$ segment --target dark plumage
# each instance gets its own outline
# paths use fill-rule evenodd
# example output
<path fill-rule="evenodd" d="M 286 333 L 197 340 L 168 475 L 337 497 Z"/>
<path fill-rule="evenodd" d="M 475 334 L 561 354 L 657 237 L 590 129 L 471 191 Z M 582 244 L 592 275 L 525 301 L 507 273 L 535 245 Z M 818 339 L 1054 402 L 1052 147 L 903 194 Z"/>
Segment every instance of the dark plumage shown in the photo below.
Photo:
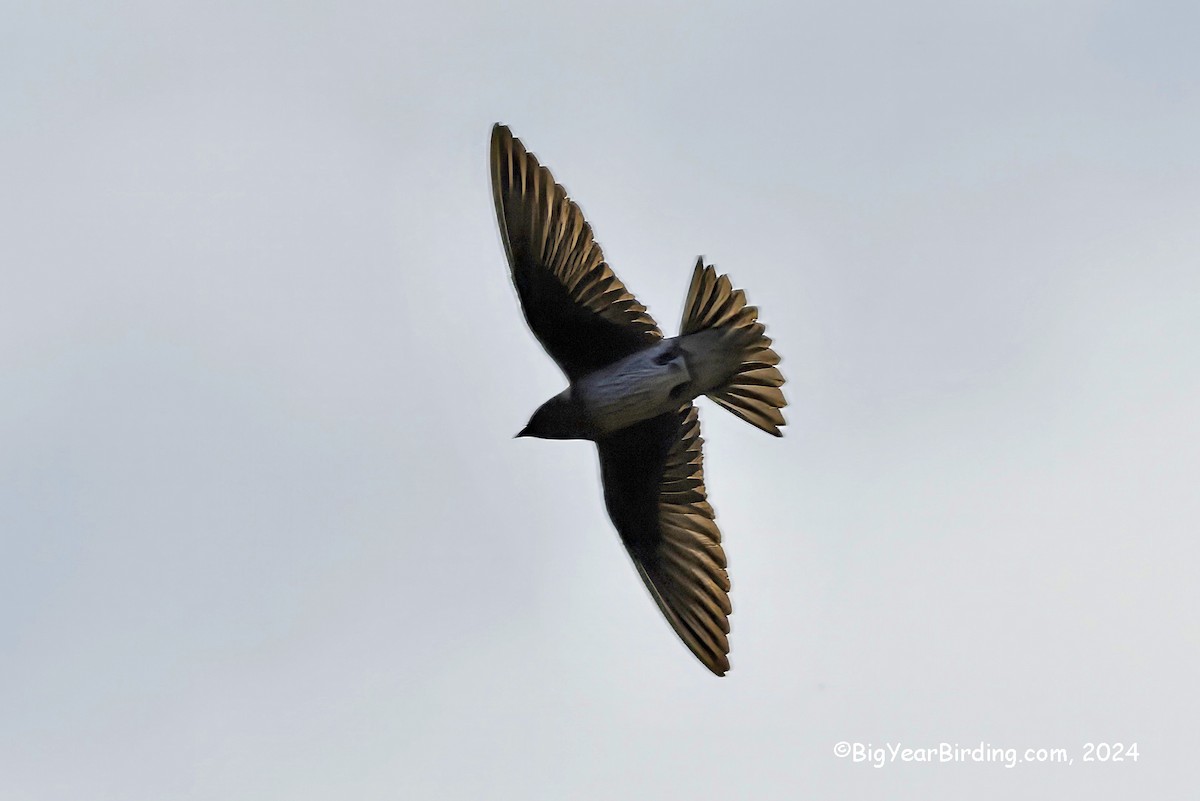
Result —
<path fill-rule="evenodd" d="M 719 676 L 728 671 L 729 583 L 721 536 L 705 493 L 698 414 L 691 401 L 702 393 L 752 424 L 778 436 L 785 404 L 777 357 L 753 306 L 746 305 L 744 294 L 700 259 L 694 269 L 680 336 L 666 341 L 654 320 L 609 268 L 578 206 L 505 126 L 497 124 L 492 131 L 490 158 L 492 185 L 499 227 L 515 286 L 529 327 L 569 380 L 568 388 L 541 406 L 518 436 L 595 440 L 598 449 L 607 510 L 648 590 L 673 629 L 705 666 Z"/>

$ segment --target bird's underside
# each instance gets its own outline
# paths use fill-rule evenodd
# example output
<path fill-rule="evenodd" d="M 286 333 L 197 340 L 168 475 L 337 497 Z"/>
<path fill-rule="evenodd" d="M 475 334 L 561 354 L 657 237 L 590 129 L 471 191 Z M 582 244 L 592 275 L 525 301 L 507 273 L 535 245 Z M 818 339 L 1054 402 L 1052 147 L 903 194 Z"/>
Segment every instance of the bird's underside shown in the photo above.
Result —
<path fill-rule="evenodd" d="M 572 383 L 567 395 L 574 404 L 597 391 L 598 379 L 628 363 L 650 377 L 610 376 L 609 386 L 633 386 L 629 392 L 608 392 L 585 411 L 594 424 L 598 402 L 618 409 L 625 416 L 594 428 L 608 513 L 649 592 L 676 633 L 704 665 L 719 676 L 728 671 L 729 583 L 720 533 L 704 487 L 699 419 L 690 398 L 703 393 L 754 425 L 777 435 L 783 422 L 782 375 L 755 308 L 746 305 L 743 293 L 701 262 L 696 265 L 678 345 L 690 345 L 691 351 L 674 353 L 685 367 L 707 378 L 676 398 L 666 395 L 676 386 L 655 369 L 670 369 L 670 358 L 654 366 L 663 336 L 655 321 L 609 268 L 578 206 L 505 126 L 493 127 L 490 155 L 492 187 L 500 231 L 522 309 L 532 332 Z M 653 403 L 643 406 L 626 396 L 643 388 L 652 382 Z"/>

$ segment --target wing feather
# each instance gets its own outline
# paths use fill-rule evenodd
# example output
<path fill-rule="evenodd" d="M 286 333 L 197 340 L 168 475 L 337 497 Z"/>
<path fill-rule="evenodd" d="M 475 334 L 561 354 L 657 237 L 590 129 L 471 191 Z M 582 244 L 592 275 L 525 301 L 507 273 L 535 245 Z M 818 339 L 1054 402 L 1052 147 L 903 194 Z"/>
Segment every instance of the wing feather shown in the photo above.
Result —
<path fill-rule="evenodd" d="M 676 413 L 668 413 L 631 426 L 598 442 L 607 509 L 651 596 L 681 640 L 706 667 L 719 676 L 729 670 L 728 617 L 731 612 L 726 558 L 712 508 L 707 502 L 703 479 L 702 440 L 696 408 L 689 403 Z"/>
<path fill-rule="evenodd" d="M 497 124 L 492 131 L 490 155 L 492 188 L 499 227 L 514 281 L 528 325 L 549 354 L 572 381 L 662 339 L 662 333 L 647 311 L 612 272 L 579 207 L 553 177 L 505 126 Z"/>

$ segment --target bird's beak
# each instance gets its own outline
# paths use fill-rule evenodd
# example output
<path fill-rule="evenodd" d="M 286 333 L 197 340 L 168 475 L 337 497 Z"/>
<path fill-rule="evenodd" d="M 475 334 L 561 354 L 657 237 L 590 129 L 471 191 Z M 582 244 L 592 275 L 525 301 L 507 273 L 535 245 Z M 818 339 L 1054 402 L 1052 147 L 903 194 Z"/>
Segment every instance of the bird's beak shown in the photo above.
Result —
<path fill-rule="evenodd" d="M 531 436 L 528 424 L 520 431 L 514 435 L 514 438 L 519 438 L 524 437 Z"/>

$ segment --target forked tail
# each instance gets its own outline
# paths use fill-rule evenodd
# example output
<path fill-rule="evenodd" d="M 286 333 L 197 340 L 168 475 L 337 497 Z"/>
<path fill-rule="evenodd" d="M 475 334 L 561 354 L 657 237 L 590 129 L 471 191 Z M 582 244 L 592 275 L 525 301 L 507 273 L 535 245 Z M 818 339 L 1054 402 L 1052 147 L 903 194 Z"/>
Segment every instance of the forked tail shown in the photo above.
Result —
<path fill-rule="evenodd" d="M 744 292 L 733 288 L 727 275 L 718 275 L 713 265 L 705 266 L 701 256 L 697 261 L 685 305 L 680 336 L 711 330 L 719 332 L 722 345 L 733 349 L 738 358 L 738 366 L 728 382 L 707 393 L 707 397 L 753 425 L 776 436 L 783 436 L 779 428 L 786 423 L 780 410 L 788 404 L 780 388 L 786 381 L 777 367 L 780 358 L 771 347 L 772 340 L 765 335 L 765 326 L 757 320 L 757 307 L 747 305 Z"/>

